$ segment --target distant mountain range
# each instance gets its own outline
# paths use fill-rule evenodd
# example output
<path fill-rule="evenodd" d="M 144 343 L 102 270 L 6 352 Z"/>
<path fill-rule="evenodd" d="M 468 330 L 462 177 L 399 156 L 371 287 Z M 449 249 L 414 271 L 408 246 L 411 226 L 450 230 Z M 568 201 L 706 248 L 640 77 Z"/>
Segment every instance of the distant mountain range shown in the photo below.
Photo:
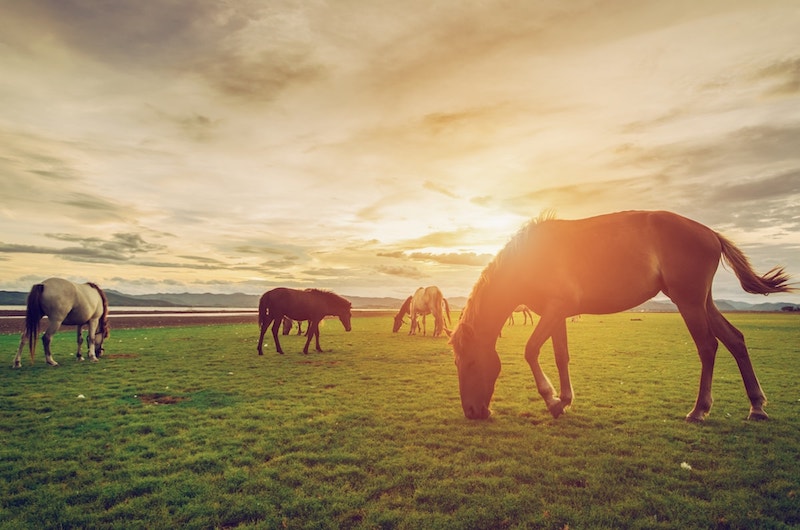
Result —
<path fill-rule="evenodd" d="M 141 295 L 130 295 L 111 290 L 105 290 L 110 306 L 145 307 L 165 307 L 254 308 L 258 307 L 260 296 L 241 293 L 229 294 L 220 294 L 164 293 Z M 722 312 L 739 311 L 774 312 L 785 311 L 800 311 L 799 304 L 775 302 L 768 302 L 753 304 L 743 302 L 723 300 L 714 300 Z M 396 310 L 403 304 L 403 298 L 344 296 L 353 303 L 353 309 L 377 309 Z M 636 312 L 676 312 L 677 308 L 670 301 L 651 300 L 630 310 Z M 26 306 L 27 292 L 0 291 L 0 305 L 13 306 Z M 460 309 L 466 304 L 466 297 L 453 297 L 448 299 L 452 311 Z"/>

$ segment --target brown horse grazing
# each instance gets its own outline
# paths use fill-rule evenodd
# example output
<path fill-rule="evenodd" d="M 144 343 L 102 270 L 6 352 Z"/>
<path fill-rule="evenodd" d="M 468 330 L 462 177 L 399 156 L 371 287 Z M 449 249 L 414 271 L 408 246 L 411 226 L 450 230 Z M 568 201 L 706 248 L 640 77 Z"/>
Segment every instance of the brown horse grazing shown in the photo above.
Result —
<path fill-rule="evenodd" d="M 763 294 L 793 291 L 787 274 L 779 266 L 758 277 L 746 257 L 733 243 L 709 228 L 673 213 L 630 211 L 571 221 L 546 218 L 532 221 L 519 231 L 484 270 L 471 292 L 459 323 L 450 340 L 454 350 L 462 405 L 465 416 L 471 419 L 487 419 L 490 415 L 489 405 L 500 370 L 500 360 L 495 348 L 499 332 L 509 313 L 522 302 L 541 317 L 526 345 L 525 357 L 531 368 L 537 388 L 553 417 L 558 417 L 574 399 L 568 366 L 566 319 L 577 314 L 605 314 L 623 311 L 646 301 L 661 291 L 676 304 L 696 345 L 702 366 L 698 396 L 694 407 L 686 417 L 687 421 L 702 421 L 712 406 L 711 385 L 718 340 L 731 352 L 738 365 L 751 406 L 749 419 L 768 419 L 763 409 L 766 399 L 754 371 L 742 333 L 727 321 L 714 304 L 711 293 L 712 282 L 721 257 L 733 270 L 746 293 Z M 560 380 L 560 396 L 556 397 L 551 383 L 539 365 L 540 348 L 549 337 L 552 341 Z"/>
<path fill-rule="evenodd" d="M 77 359 L 82 361 L 81 346 L 83 341 L 82 332 L 83 327 L 87 326 L 88 353 L 90 360 L 96 362 L 103 351 L 102 344 L 111 332 L 108 322 L 108 303 L 104 292 L 94 283 L 77 284 L 61 278 L 51 278 L 33 286 L 27 298 L 26 319 L 26 326 L 21 336 L 19 347 L 13 365 L 14 369 L 21 367 L 21 355 L 25 342 L 29 342 L 29 351 L 33 363 L 40 322 L 43 316 L 48 316 L 49 325 L 42 337 L 46 361 L 49 365 L 58 366 L 57 362 L 53 359 L 50 347 L 52 338 L 62 325 L 75 325 L 77 329 Z"/>
<path fill-rule="evenodd" d="M 439 336 L 443 331 L 449 335 L 449 331 L 444 324 L 444 314 L 446 314 L 448 322 L 451 324 L 449 305 L 437 286 L 430 286 L 425 288 L 421 287 L 411 296 L 407 298 L 394 318 L 393 332 L 397 332 L 403 324 L 403 317 L 408 313 L 411 318 L 411 324 L 409 335 L 416 334 L 418 327 L 417 316 L 422 315 L 423 334 L 426 335 L 426 315 L 431 313 L 434 317 L 435 325 L 433 336 Z"/>
<path fill-rule="evenodd" d="M 311 338 L 316 337 L 316 351 L 322 352 L 319 340 L 319 323 L 324 317 L 329 315 L 338 316 L 346 331 L 351 331 L 351 303 L 346 299 L 331 292 L 315 289 L 300 290 L 285 288 L 277 288 L 262 294 L 259 305 L 259 315 L 260 335 L 258 345 L 258 354 L 263 356 L 263 340 L 267 329 L 272 322 L 272 331 L 277 353 L 283 353 L 278 337 L 278 329 L 284 317 L 299 321 L 308 320 L 307 337 L 303 352 L 307 354 Z"/>

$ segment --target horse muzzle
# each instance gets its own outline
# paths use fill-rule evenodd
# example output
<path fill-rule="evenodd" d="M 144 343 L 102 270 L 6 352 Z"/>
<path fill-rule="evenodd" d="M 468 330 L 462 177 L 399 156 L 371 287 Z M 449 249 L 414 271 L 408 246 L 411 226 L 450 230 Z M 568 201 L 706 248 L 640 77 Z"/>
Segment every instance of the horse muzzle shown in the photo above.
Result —
<path fill-rule="evenodd" d="M 472 420 L 486 420 L 491 416 L 491 412 L 487 405 L 472 405 L 462 404 L 463 411 L 466 418 Z"/>

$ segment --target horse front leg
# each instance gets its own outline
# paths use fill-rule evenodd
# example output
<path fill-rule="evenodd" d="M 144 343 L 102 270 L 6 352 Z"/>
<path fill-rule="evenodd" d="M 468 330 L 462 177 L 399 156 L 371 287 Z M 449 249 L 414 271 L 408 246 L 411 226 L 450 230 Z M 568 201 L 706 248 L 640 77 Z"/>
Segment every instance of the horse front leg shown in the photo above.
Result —
<path fill-rule="evenodd" d="M 564 406 L 559 398 L 555 397 L 555 391 L 550 381 L 542 369 L 539 363 L 539 357 L 542 345 L 552 334 L 558 325 L 559 318 L 546 315 L 543 315 L 541 319 L 531 335 L 525 347 L 525 359 L 529 363 L 539 393 L 544 400 L 548 409 L 555 419 L 563 413 Z"/>
<path fill-rule="evenodd" d="M 94 362 L 98 362 L 98 359 L 96 355 L 96 341 L 97 329 L 99 322 L 96 320 L 92 320 L 88 323 L 87 338 L 89 349 L 89 357 L 90 361 Z"/>

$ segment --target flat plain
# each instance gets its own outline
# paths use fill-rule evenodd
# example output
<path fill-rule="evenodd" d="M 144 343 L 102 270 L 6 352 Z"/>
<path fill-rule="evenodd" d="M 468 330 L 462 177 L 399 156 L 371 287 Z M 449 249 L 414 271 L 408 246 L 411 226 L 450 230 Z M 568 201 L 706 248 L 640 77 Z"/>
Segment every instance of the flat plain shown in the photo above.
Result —
<path fill-rule="evenodd" d="M 576 400 L 565 416 L 552 420 L 537 393 L 522 351 L 532 326 L 507 326 L 497 344 L 503 364 L 489 421 L 468 421 L 462 416 L 452 352 L 445 339 L 391 333 L 390 316 L 354 317 L 352 333 L 345 333 L 337 319 L 324 322 L 321 341 L 326 353 L 301 354 L 304 337 L 281 337 L 286 355 L 275 354 L 271 339 L 263 357 L 256 354 L 257 326 L 230 324 L 112 330 L 104 358 L 97 364 L 74 360 L 74 330 L 61 331 L 54 340 L 54 354 L 61 367 L 47 367 L 40 347 L 34 365 L 24 356 L 22 370 L 10 369 L 19 335 L 0 335 L 7 362 L 0 370 L 0 428 L 0 527 L 5 528 L 705 528 L 788 528 L 800 526 L 800 314 L 728 314 L 728 318 L 744 332 L 757 374 L 770 401 L 768 422 L 747 422 L 748 404 L 735 361 L 721 346 L 714 378 L 715 405 L 704 425 L 683 422 L 696 397 L 701 365 L 678 314 L 623 313 L 584 317 L 568 326 Z M 557 382 L 551 349 L 542 354 L 544 370 Z"/>

